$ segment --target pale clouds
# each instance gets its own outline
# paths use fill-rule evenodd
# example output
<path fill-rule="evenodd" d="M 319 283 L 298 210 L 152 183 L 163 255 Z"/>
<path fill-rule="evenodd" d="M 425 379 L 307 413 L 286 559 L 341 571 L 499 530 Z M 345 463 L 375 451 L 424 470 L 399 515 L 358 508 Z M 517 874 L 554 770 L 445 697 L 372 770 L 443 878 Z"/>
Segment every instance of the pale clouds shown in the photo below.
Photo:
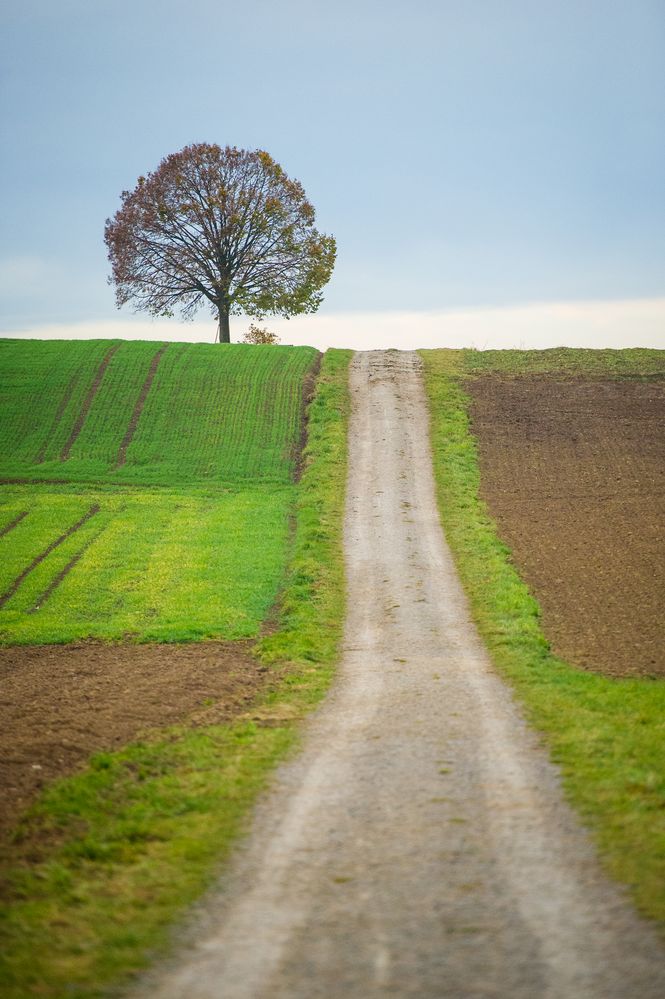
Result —
<path fill-rule="evenodd" d="M 420 312 L 365 313 L 326 315 L 270 324 L 282 337 L 284 342 L 302 343 L 315 341 L 307 339 L 307 323 L 316 331 L 316 346 L 349 346 L 359 349 L 391 348 L 468 347 L 480 349 L 541 349 L 557 346 L 593 347 L 653 347 L 665 349 L 665 298 L 605 302 L 574 302 L 542 303 L 508 307 Z"/>
<path fill-rule="evenodd" d="M 608 301 L 554 302 L 491 308 L 477 308 L 424 312 L 377 312 L 339 313 L 297 317 L 290 320 L 268 319 L 262 324 L 279 334 L 283 343 L 308 344 L 318 347 L 347 347 L 355 349 L 454 347 L 471 347 L 479 349 L 541 349 L 557 346 L 601 348 L 646 347 L 665 349 L 665 298 Z M 6 331 L 3 336 L 42 339 L 112 338 L 212 342 L 216 324 L 211 320 L 186 323 L 164 320 L 147 321 L 119 319 L 33 327 L 29 330 Z M 247 326 L 247 320 L 236 318 L 232 325 L 232 337 L 240 340 Z"/>

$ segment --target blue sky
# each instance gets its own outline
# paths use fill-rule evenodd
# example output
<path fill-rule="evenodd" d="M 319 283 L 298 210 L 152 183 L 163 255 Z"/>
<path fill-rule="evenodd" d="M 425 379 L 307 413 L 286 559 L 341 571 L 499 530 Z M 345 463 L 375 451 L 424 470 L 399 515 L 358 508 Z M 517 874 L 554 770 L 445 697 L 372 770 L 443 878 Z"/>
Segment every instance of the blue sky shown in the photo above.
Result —
<path fill-rule="evenodd" d="M 119 194 L 171 152 L 194 140 L 266 149 L 304 186 L 317 211 L 318 227 L 337 236 L 338 263 L 321 311 L 324 316 L 436 313 L 521 307 L 542 303 L 665 301 L 665 8 L 661 0 L 506 0 L 309 2 L 126 0 L 25 0 L 4 5 L 1 30 L 2 130 L 2 241 L 0 247 L 0 290 L 4 332 L 39 330 L 45 326 L 133 319 L 130 310 L 116 313 L 102 238 L 104 221 L 119 207 Z"/>

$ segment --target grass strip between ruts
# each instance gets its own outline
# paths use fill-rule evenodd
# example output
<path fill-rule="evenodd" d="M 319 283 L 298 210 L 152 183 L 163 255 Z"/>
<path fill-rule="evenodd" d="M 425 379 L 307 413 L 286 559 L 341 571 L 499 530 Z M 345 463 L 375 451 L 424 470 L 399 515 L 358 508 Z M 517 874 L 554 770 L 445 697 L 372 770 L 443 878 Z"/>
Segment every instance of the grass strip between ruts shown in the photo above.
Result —
<path fill-rule="evenodd" d="M 478 627 L 497 668 L 513 685 L 531 722 L 544 734 L 552 757 L 561 770 L 565 791 L 594 836 L 602 860 L 613 877 L 629 886 L 639 910 L 665 925 L 665 772 L 662 765 L 665 740 L 665 683 L 654 680 L 613 679 L 576 669 L 552 655 L 539 624 L 539 607 L 520 577 L 479 496 L 480 475 L 476 442 L 471 433 L 464 377 L 482 367 L 483 373 L 492 371 L 491 359 L 469 351 L 422 351 L 431 415 L 431 440 L 438 497 L 442 523 Z M 541 366 L 559 368 L 564 361 L 568 372 L 583 374 L 592 362 L 595 370 L 603 358 L 580 356 L 590 352 L 570 351 L 540 359 Z M 525 365 L 532 367 L 540 358 L 525 358 L 516 352 L 502 352 L 501 367 L 517 373 Z M 639 376 L 642 358 L 629 351 L 629 377 Z M 607 374 L 611 377 L 620 352 L 608 352 Z"/>
<path fill-rule="evenodd" d="M 250 807 L 274 766 L 297 744 L 298 730 L 293 722 L 320 700 L 329 684 L 342 627 L 344 602 L 342 541 L 348 411 L 348 367 L 351 351 L 330 351 L 325 355 L 309 414 L 306 464 L 299 484 L 293 552 L 282 598 L 278 630 L 260 643 L 257 652 L 264 660 L 281 664 L 282 677 L 257 710 L 255 719 L 198 729 L 176 728 L 117 752 L 96 754 L 87 771 L 51 786 L 22 825 L 22 837 L 11 847 L 9 880 L 11 903 L 3 909 L 0 931 L 3 957 L 0 973 L 2 995 L 10 999 L 102 996 L 142 968 L 166 945 L 173 920 L 210 884 L 238 834 L 246 827 Z M 35 838 L 30 833 L 37 825 L 49 835 Z"/>
<path fill-rule="evenodd" d="M 60 494 L 48 484 L 4 487 L 2 512 L 26 508 L 31 512 L 5 540 L 0 561 L 0 605 L 14 582 L 23 580 L 0 610 L 0 645 L 35 645 L 65 643 L 79 640 L 181 642 L 222 637 L 226 640 L 255 637 L 280 585 L 289 551 L 289 522 L 298 487 L 261 483 L 205 493 L 192 489 L 76 487 Z M 81 529 L 66 537 L 67 529 L 81 521 Z M 98 511 L 84 523 L 81 519 L 94 507 Z M 40 563 L 39 553 L 53 549 Z"/>

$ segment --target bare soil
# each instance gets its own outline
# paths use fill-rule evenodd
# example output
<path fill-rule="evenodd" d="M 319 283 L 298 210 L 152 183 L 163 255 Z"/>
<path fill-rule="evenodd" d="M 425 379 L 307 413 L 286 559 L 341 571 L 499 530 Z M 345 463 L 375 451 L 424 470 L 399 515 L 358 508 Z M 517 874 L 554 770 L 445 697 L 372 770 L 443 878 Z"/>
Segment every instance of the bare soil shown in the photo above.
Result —
<path fill-rule="evenodd" d="M 182 645 L 107 645 L 89 642 L 74 645 L 0 648 L 0 787 L 0 838 L 7 833 L 21 812 L 49 782 L 80 769 L 93 752 L 118 749 L 147 731 L 187 721 L 193 724 L 217 724 L 243 712 L 266 681 L 268 670 L 251 656 L 252 640 L 232 642 L 211 642 Z"/>
<path fill-rule="evenodd" d="M 543 629 L 555 652 L 574 665 L 613 676 L 665 677 L 665 381 L 617 381 L 487 376 L 468 384 L 472 400 L 472 428 L 479 441 L 482 495 L 521 572 L 541 606 Z"/>

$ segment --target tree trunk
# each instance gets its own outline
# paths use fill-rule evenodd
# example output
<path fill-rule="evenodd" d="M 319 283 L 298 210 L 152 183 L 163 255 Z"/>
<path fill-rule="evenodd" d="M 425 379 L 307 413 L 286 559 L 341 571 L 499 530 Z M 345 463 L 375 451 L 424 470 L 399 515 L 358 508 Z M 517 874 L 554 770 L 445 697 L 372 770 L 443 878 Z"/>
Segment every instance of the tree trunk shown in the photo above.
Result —
<path fill-rule="evenodd" d="M 230 334 L 229 311 L 223 307 L 219 307 L 218 327 L 216 340 L 217 340 L 221 343 L 230 343 Z"/>

